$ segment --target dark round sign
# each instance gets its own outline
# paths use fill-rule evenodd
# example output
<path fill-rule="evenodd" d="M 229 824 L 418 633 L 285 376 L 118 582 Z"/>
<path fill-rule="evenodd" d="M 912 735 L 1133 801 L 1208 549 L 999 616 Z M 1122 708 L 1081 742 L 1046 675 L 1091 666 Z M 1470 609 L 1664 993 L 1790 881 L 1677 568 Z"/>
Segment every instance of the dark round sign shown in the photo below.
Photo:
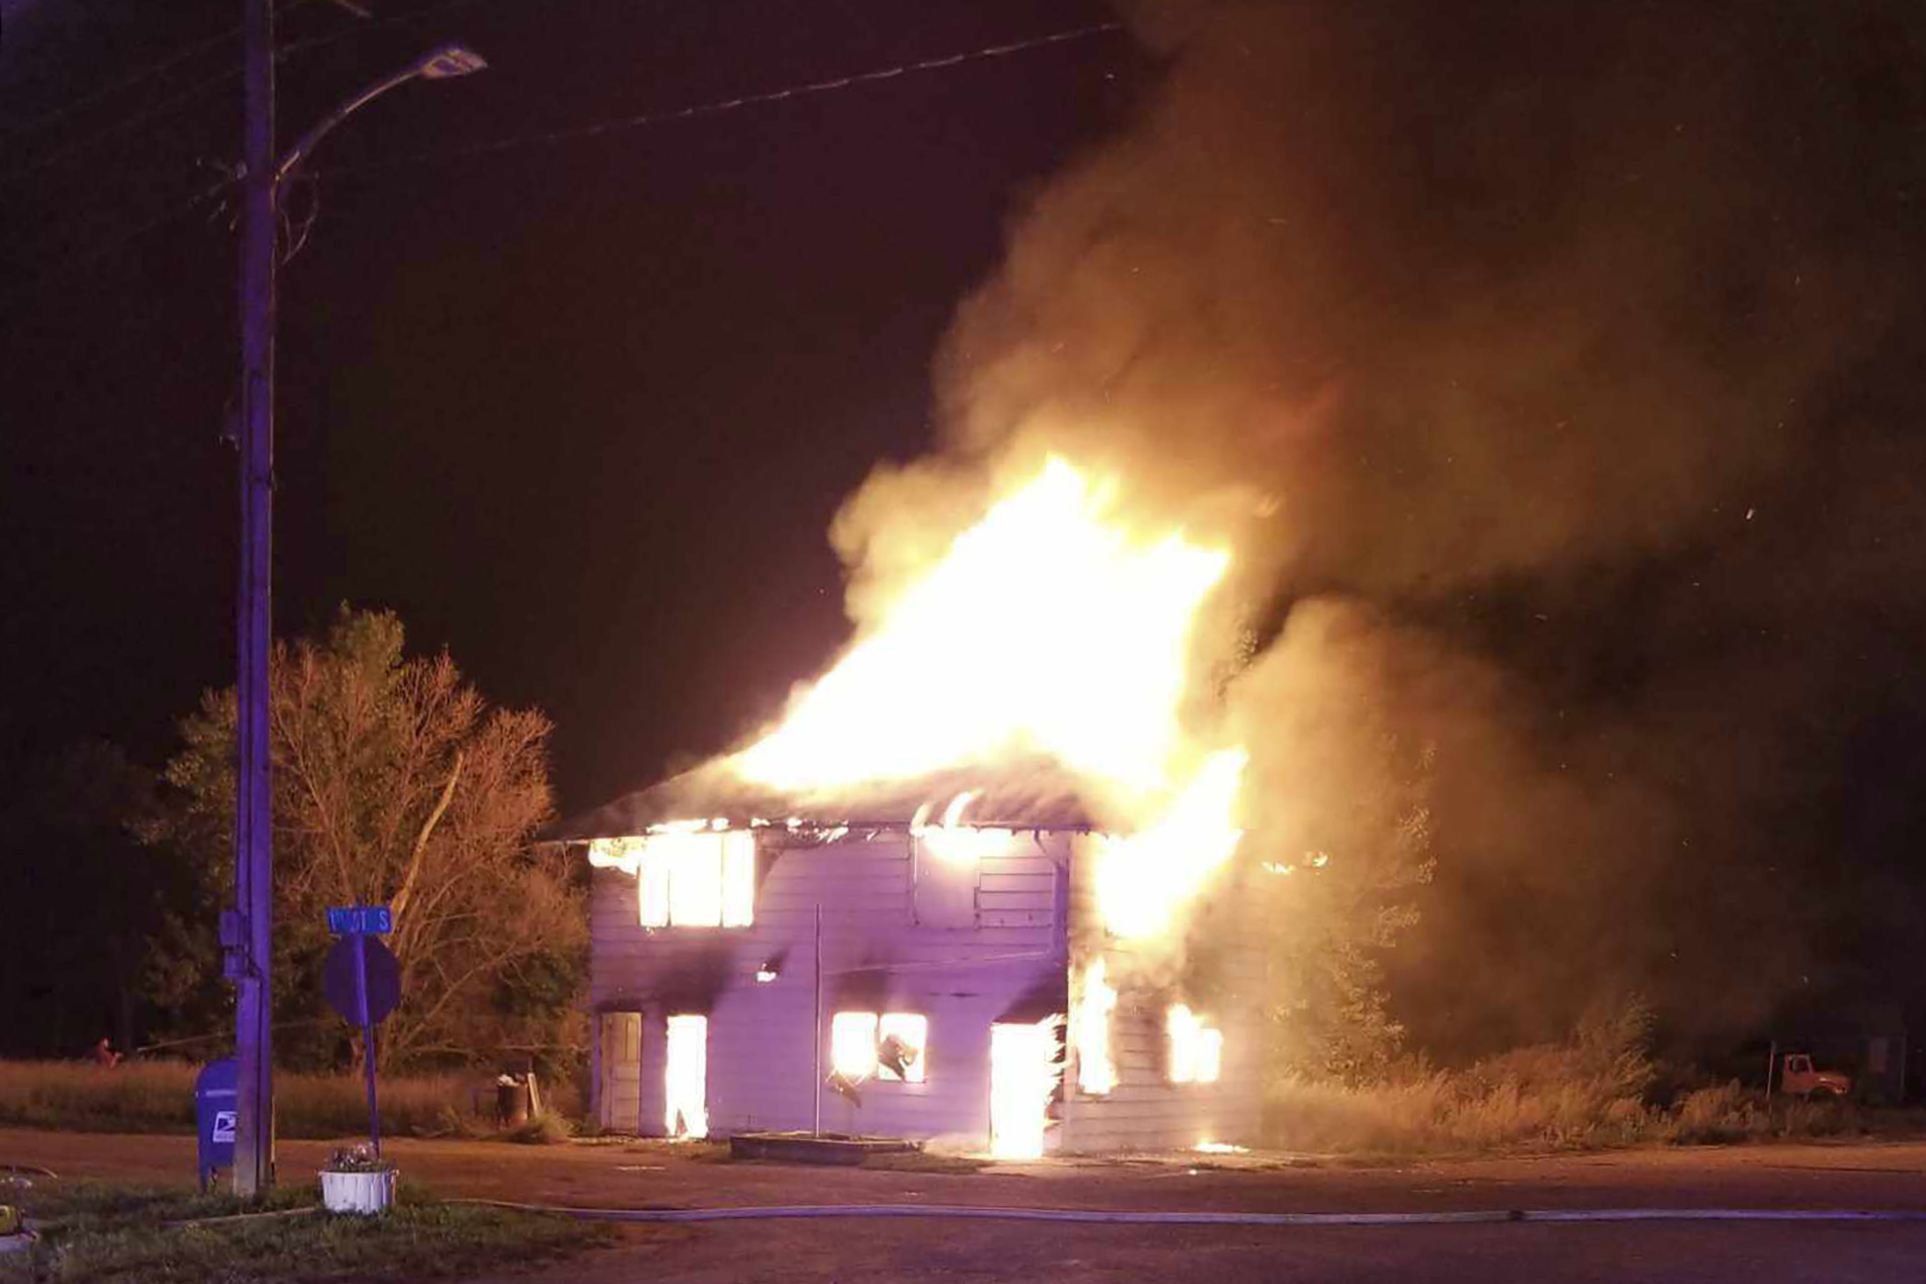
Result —
<path fill-rule="evenodd" d="M 364 951 L 369 1022 L 380 1022 L 395 1009 L 400 998 L 400 972 L 397 958 L 380 939 L 365 935 L 351 935 L 338 940 L 324 962 L 324 993 L 330 1005 L 347 1020 L 358 1024 L 362 1020 L 357 1003 L 355 950 Z"/>

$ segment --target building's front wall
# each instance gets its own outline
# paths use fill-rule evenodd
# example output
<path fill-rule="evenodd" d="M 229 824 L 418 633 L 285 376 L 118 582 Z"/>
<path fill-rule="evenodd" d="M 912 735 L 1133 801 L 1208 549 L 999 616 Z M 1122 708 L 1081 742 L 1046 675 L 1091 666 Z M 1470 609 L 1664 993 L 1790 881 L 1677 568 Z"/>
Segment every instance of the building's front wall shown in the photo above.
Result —
<path fill-rule="evenodd" d="M 1013 851 L 963 868 L 939 861 L 899 829 L 813 847 L 779 848 L 779 833 L 762 842 L 753 923 L 745 927 L 641 927 L 636 877 L 618 869 L 597 869 L 593 881 L 591 987 L 600 1029 L 595 1045 L 595 1111 L 604 1127 L 653 1135 L 666 1133 L 667 1018 L 682 1014 L 707 1017 L 706 1126 L 713 1133 L 811 1128 L 818 1117 L 824 1131 L 986 1143 L 989 1129 L 990 1027 L 999 1020 L 1028 1019 L 1063 1001 L 1067 835 L 1020 833 Z M 892 1082 L 875 1075 L 859 1085 L 860 1104 L 819 1084 L 832 1068 L 833 1015 L 842 1011 L 918 1014 L 929 1021 L 924 1082 Z M 821 907 L 823 1002 L 818 1028 L 815 947 L 817 906 Z"/>
<path fill-rule="evenodd" d="M 642 928 L 634 875 L 602 868 L 594 874 L 592 994 L 597 1014 L 595 1117 L 610 1130 L 656 1135 L 676 1132 L 667 1117 L 667 1021 L 678 1014 L 706 1016 L 706 1124 L 712 1134 L 812 1128 L 838 1133 L 952 1140 L 978 1150 L 990 1140 L 991 1025 L 1071 1012 L 1081 973 L 1100 952 L 1118 999 L 1109 1019 L 1109 1043 L 1119 1082 L 1106 1094 L 1082 1091 L 1075 1038 L 1068 1039 L 1049 1149 L 1068 1151 L 1160 1150 L 1256 1139 L 1261 1113 L 1263 955 L 1247 899 L 1220 889 L 1187 910 L 1188 946 L 1130 942 L 1104 933 L 1094 889 L 1095 839 L 1062 831 L 1019 834 L 1015 851 L 962 867 L 939 860 L 898 829 L 808 848 L 763 843 L 751 926 Z M 820 1085 L 833 1067 L 831 1032 L 838 1011 L 919 1014 L 929 1021 L 924 1082 L 896 1082 L 874 1075 L 856 1087 L 860 1102 Z M 1223 1034 L 1221 1067 L 1214 1083 L 1172 1083 L 1167 1013 L 1172 1003 L 1186 1002 Z M 814 944 L 817 906 L 822 908 L 823 1003 L 818 1027 Z"/>

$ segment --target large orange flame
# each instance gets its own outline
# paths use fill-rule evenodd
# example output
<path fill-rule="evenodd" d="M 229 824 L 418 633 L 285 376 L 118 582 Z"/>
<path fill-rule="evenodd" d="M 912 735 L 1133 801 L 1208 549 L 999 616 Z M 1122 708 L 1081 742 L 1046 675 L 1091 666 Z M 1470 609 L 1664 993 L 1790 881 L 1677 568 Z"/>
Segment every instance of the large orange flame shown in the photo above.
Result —
<path fill-rule="evenodd" d="M 1196 610 L 1230 565 L 1229 551 L 1198 546 L 1176 531 L 1145 541 L 1111 518 L 1115 491 L 1092 483 L 1063 459 L 1052 458 L 1034 480 L 994 505 L 982 520 L 955 539 L 940 560 L 904 590 L 885 619 L 796 701 L 782 725 L 737 757 L 736 769 L 749 780 L 794 792 L 864 781 L 903 780 L 960 765 L 986 765 L 1014 752 L 1041 752 L 1081 775 L 1142 790 L 1164 789 L 1179 735 L 1177 713 L 1185 685 L 1190 637 Z"/>
<path fill-rule="evenodd" d="M 1238 842 L 1232 811 L 1246 755 L 1238 747 L 1206 752 L 1185 734 L 1180 715 L 1193 677 L 1198 613 L 1232 564 L 1230 550 L 1196 543 L 1181 529 L 1138 529 L 1122 512 L 1118 488 L 1052 456 L 1039 472 L 1001 499 L 903 587 L 887 610 L 819 681 L 799 693 L 781 724 L 729 762 L 744 780 L 798 794 L 917 777 L 963 766 L 993 776 L 1000 764 L 1039 754 L 1066 768 L 1127 819 L 1129 832 L 1105 840 L 1098 887 L 1106 925 L 1123 936 L 1161 935 Z M 938 834 L 965 860 L 1008 836 L 986 830 L 980 843 L 963 840 L 959 797 Z"/>

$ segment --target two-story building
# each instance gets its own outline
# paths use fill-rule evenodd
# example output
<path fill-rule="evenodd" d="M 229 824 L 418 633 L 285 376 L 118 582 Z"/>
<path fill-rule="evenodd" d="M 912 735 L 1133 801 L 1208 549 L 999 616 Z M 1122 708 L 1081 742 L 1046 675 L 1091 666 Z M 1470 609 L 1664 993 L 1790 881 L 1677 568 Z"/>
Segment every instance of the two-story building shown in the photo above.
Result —
<path fill-rule="evenodd" d="M 969 801 L 981 824 L 930 822 L 925 800 L 955 798 L 966 782 L 928 780 L 858 800 L 755 797 L 709 768 L 627 797 L 565 827 L 562 838 L 592 863 L 593 1117 L 608 1130 L 681 1137 L 795 1130 L 933 1141 L 1015 1157 L 1057 1151 L 1160 1149 L 1249 1140 L 1260 1114 L 1262 963 L 1235 871 L 1187 913 L 1184 949 L 1148 947 L 1108 934 L 1097 917 L 1094 882 L 1106 837 L 1091 830 L 1067 788 L 1008 788 Z"/>

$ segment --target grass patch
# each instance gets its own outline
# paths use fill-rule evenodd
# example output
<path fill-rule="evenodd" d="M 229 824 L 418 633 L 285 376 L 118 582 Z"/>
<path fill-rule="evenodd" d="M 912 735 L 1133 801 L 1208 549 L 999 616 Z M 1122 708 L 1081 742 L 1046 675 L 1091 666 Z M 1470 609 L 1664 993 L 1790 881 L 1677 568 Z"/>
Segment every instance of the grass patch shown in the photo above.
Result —
<path fill-rule="evenodd" d="M 1651 1100 L 1660 1069 L 1647 1053 L 1650 1018 L 1641 1006 L 1583 1021 L 1567 1042 L 1519 1049 L 1454 1072 L 1416 1065 L 1373 1085 L 1351 1085 L 1285 1075 L 1271 1082 L 1267 1094 L 1267 1141 L 1284 1149 L 1386 1157 L 1503 1151 L 1532 1151 L 1856 1136 L 1871 1130 L 1916 1132 L 1919 1120 L 1901 1112 L 1872 1112 L 1849 1101 L 1805 1101 L 1748 1090 L 1735 1082 L 1701 1087 L 1660 1105 Z"/>
<path fill-rule="evenodd" d="M 193 1082 L 200 1067 L 183 1061 L 128 1061 L 111 1071 L 80 1061 L 0 1061 L 0 1125 L 84 1131 L 193 1133 L 194 1125 Z M 494 1121 L 473 1114 L 474 1091 L 483 1075 L 381 1075 L 378 1096 L 383 1133 L 398 1136 L 492 1135 Z M 287 1138 L 333 1138 L 366 1130 L 365 1082 L 358 1076 L 279 1072 L 275 1075 L 277 1132 Z"/>
<path fill-rule="evenodd" d="M 567 1118 L 553 1111 L 546 1111 L 532 1117 L 523 1125 L 507 1133 L 507 1140 L 515 1143 L 545 1145 L 566 1142 L 574 1135 L 575 1127 Z"/>
<path fill-rule="evenodd" d="M 418 1189 L 405 1186 L 399 1206 L 379 1217 L 340 1216 L 318 1212 L 206 1222 L 248 1211 L 230 1195 L 121 1187 L 84 1182 L 45 1182 L 12 1196 L 42 1228 L 42 1240 L 28 1252 L 0 1257 L 0 1281 L 9 1284 L 88 1284 L 95 1281 L 204 1281 L 210 1284 L 290 1284 L 295 1281 L 400 1280 L 449 1277 L 552 1260 L 615 1241 L 614 1228 L 557 1217 L 434 1200 Z M 319 1201 L 314 1186 L 278 1188 L 264 1206 L 270 1211 L 311 1207 Z"/>
<path fill-rule="evenodd" d="M 992 1162 L 987 1159 L 922 1151 L 880 1153 L 865 1157 L 862 1167 L 877 1170 L 914 1173 L 966 1174 L 978 1172 Z"/>

